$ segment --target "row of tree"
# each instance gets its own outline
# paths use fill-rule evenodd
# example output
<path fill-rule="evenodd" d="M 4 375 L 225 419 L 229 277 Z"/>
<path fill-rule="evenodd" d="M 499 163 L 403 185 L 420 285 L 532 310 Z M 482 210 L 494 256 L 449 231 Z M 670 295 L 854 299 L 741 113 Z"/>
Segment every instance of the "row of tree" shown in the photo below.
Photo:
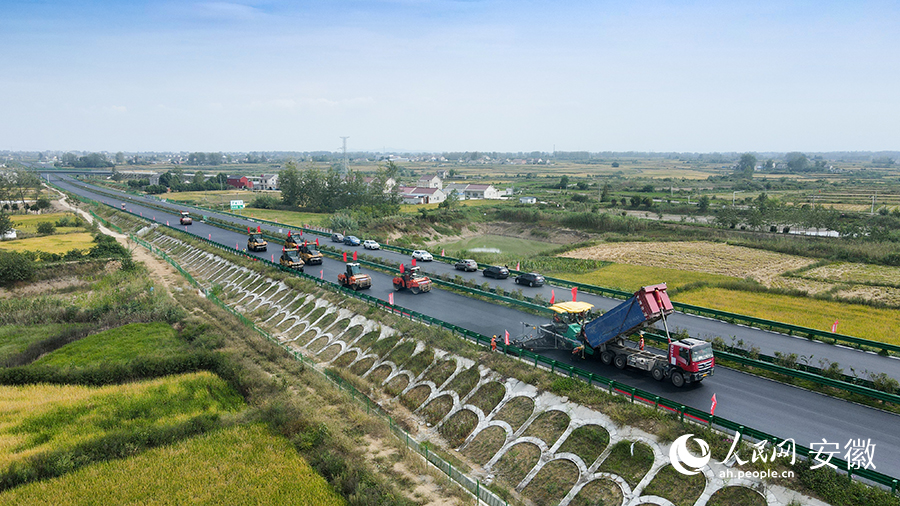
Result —
<path fill-rule="evenodd" d="M 91 153 L 80 157 L 73 153 L 66 153 L 62 155 L 61 160 L 53 164 L 57 167 L 92 168 L 104 168 L 113 167 L 115 164 L 109 161 L 105 155 L 101 153 Z"/>
<path fill-rule="evenodd" d="M 862 238 L 900 242 L 900 212 L 888 213 L 887 209 L 873 216 L 843 213 L 837 210 L 819 205 L 804 204 L 799 206 L 786 204 L 775 198 L 770 198 L 763 192 L 747 206 L 738 207 L 728 206 L 716 210 L 716 223 L 728 227 L 744 226 L 753 230 L 786 231 L 793 227 L 797 227 L 822 231 L 827 230 L 836 231 L 841 237 Z"/>
<path fill-rule="evenodd" d="M 390 181 L 396 181 L 399 169 L 392 161 L 379 168 L 371 180 L 367 182 L 365 174 L 351 170 L 345 176 L 335 167 L 323 170 L 312 167 L 300 169 L 294 161 L 286 163 L 285 169 L 279 172 L 279 184 L 282 194 L 282 205 L 291 208 L 300 207 L 313 212 L 332 212 L 342 209 L 361 209 L 374 216 L 390 215 L 399 212 L 400 197 L 397 185 L 389 186 Z"/>
<path fill-rule="evenodd" d="M 0 172 L 0 202 L 7 203 L 23 202 L 27 198 L 38 199 L 41 189 L 41 182 L 37 174 L 23 169 L 18 169 L 13 171 L 4 171 Z"/>

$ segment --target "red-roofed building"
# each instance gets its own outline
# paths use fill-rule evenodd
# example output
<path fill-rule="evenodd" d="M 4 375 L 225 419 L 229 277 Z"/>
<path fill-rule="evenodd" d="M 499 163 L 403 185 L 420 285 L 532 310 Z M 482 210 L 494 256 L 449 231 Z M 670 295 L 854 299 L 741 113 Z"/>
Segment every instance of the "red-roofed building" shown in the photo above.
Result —
<path fill-rule="evenodd" d="M 253 183 L 245 176 L 227 176 L 226 184 L 235 188 L 240 188 L 253 189 Z"/>

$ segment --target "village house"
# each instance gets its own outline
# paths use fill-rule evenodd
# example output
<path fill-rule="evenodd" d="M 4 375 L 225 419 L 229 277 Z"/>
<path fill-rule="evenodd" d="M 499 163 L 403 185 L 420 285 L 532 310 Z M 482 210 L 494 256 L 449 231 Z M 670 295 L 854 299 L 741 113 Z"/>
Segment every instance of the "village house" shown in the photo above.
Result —
<path fill-rule="evenodd" d="M 446 200 L 446 195 L 441 189 L 437 188 L 411 187 L 400 187 L 399 190 L 404 204 L 420 204 L 439 203 Z"/>
<path fill-rule="evenodd" d="M 232 187 L 236 188 L 253 189 L 253 182 L 249 180 L 246 176 L 227 176 L 226 184 Z"/>

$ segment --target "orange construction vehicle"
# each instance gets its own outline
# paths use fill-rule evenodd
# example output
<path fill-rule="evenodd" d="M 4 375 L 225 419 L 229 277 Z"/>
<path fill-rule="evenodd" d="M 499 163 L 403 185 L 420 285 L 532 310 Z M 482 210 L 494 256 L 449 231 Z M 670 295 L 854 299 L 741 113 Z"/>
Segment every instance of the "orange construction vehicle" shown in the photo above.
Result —
<path fill-rule="evenodd" d="M 367 274 L 361 273 L 360 264 L 358 263 L 346 263 L 346 272 L 338 274 L 338 280 L 341 285 L 356 290 L 367 289 L 371 287 L 372 283 L 371 277 Z"/>
<path fill-rule="evenodd" d="M 409 289 L 412 293 L 417 294 L 421 292 L 427 292 L 431 290 L 432 286 L 431 280 L 427 277 L 419 273 L 419 267 L 417 266 L 407 268 L 402 264 L 400 268 L 401 274 L 393 279 L 394 290 L 398 291 L 404 288 Z"/>

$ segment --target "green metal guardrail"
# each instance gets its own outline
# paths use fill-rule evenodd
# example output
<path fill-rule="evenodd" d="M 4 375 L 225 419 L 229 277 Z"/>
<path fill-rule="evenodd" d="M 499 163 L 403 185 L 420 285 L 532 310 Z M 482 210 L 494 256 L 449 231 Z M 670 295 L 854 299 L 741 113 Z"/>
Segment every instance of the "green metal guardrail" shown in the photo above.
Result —
<path fill-rule="evenodd" d="M 507 354 L 531 363 L 535 366 L 542 365 L 554 373 L 568 373 L 569 377 L 578 378 L 592 385 L 602 386 L 611 393 L 617 393 L 629 397 L 632 402 L 636 400 L 672 411 L 680 415 L 681 421 L 686 418 L 738 432 L 741 437 L 747 437 L 758 441 L 765 440 L 775 445 L 785 442 L 794 444 L 798 455 L 809 458 L 815 452 L 790 440 L 782 439 L 772 435 L 705 412 L 621 383 L 562 362 L 510 345 L 498 344 L 498 349 Z M 293 271 L 295 275 L 310 278 L 321 286 L 326 286 L 350 296 L 360 298 L 375 306 L 386 309 L 392 313 L 441 327 L 468 338 L 485 347 L 490 346 L 490 338 L 400 306 L 390 304 L 377 298 L 338 286 L 333 283 Z M 852 479 L 853 475 L 890 488 L 892 494 L 896 494 L 898 483 L 896 478 L 868 469 L 855 469 L 850 466 L 848 461 L 833 457 L 830 461 L 840 469 L 848 473 L 848 479 Z M 193 236 L 197 239 L 224 250 L 229 250 L 241 256 L 250 257 L 244 253 L 199 237 Z M 287 270 L 262 258 L 261 261 L 281 270 Z M 185 233 L 174 227 L 167 227 L 181 233 Z M 750 361 L 743 357 L 737 357 L 744 360 Z"/>

